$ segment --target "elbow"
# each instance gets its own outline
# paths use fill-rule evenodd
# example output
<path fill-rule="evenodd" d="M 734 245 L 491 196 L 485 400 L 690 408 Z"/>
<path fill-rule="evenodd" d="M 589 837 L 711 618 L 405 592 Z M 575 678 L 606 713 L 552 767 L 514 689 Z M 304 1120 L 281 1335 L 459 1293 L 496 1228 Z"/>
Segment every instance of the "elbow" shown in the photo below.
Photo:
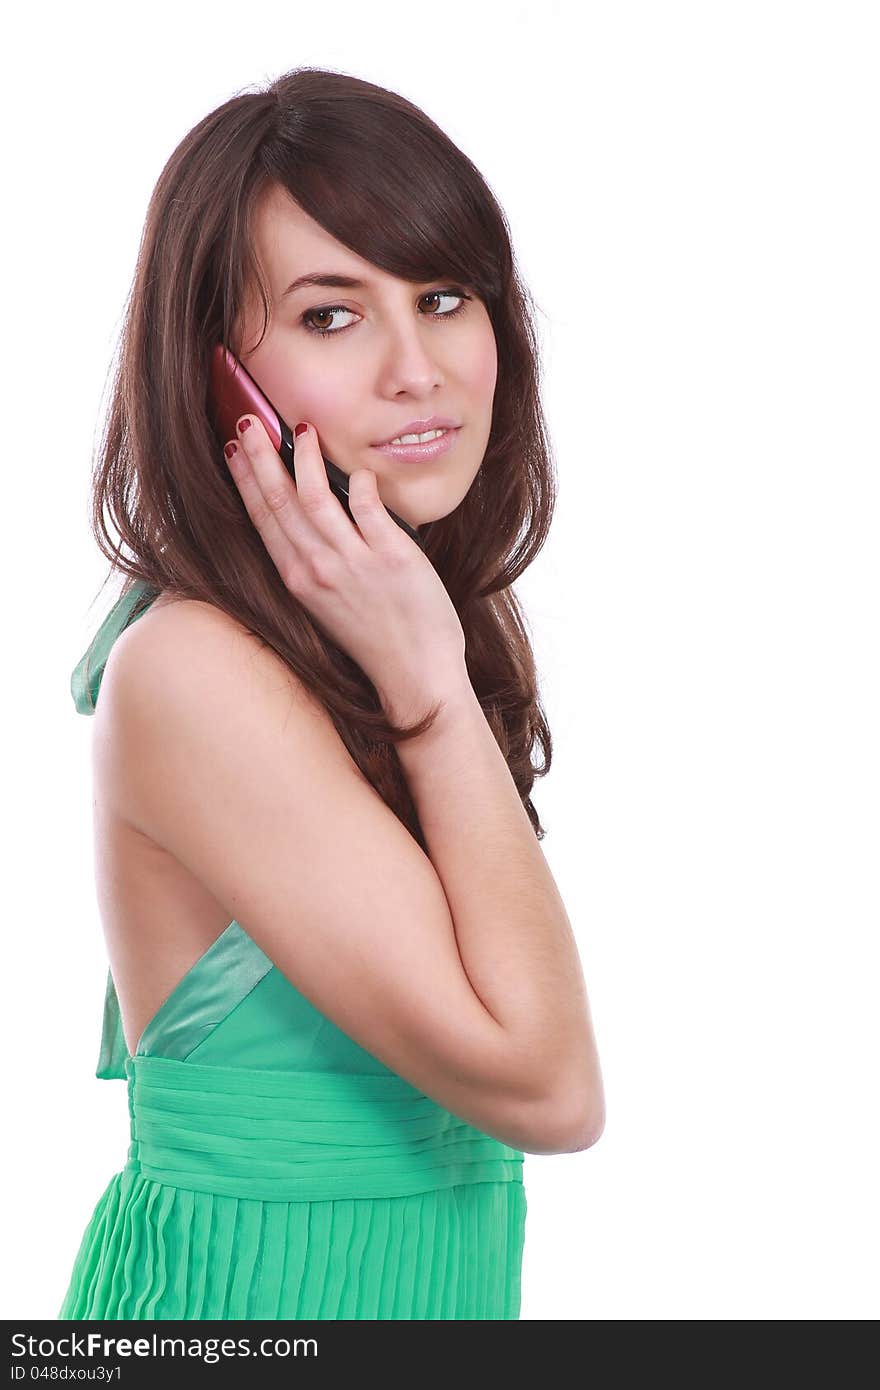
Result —
<path fill-rule="evenodd" d="M 538 1136 L 546 1146 L 541 1152 L 561 1154 L 585 1151 L 597 1143 L 605 1129 L 605 1103 L 604 1086 L 598 1057 L 594 1044 L 586 1053 L 580 1052 L 566 1064 L 558 1063 L 546 1072 L 556 1077 L 551 1094 L 546 1095 L 544 1104 L 545 1126 L 543 1135 Z"/>
<path fill-rule="evenodd" d="M 599 1117 L 592 1117 L 587 1125 L 582 1127 L 577 1133 L 575 1141 L 570 1151 L 582 1151 L 591 1147 L 600 1139 L 605 1127 L 605 1116 L 604 1109 Z"/>
<path fill-rule="evenodd" d="M 535 1124 L 531 1142 L 527 1151 L 537 1154 L 550 1155 L 580 1152 L 592 1147 L 602 1135 L 605 1125 L 605 1111 L 603 1098 L 590 1093 L 583 1104 L 574 1106 L 557 1102 L 548 1102 L 543 1106 Z"/>
<path fill-rule="evenodd" d="M 569 1123 L 557 1130 L 556 1145 L 551 1152 L 558 1153 L 571 1153 L 585 1151 L 596 1143 L 604 1132 L 604 1113 L 599 1117 L 591 1117 L 585 1122 L 581 1120 L 573 1124 Z"/>
<path fill-rule="evenodd" d="M 538 1155 L 553 1155 L 585 1151 L 599 1141 L 605 1126 L 605 1107 L 604 1086 L 598 1057 L 594 1047 L 586 1055 L 580 1050 L 568 1055 L 544 1058 L 539 1072 L 520 1061 L 517 1071 L 517 1095 L 512 1105 L 509 1091 L 505 1108 L 505 1123 L 499 1127 L 507 1136 L 504 1141 L 524 1151 Z M 529 1090 L 524 1090 L 525 1078 L 529 1081 Z"/>

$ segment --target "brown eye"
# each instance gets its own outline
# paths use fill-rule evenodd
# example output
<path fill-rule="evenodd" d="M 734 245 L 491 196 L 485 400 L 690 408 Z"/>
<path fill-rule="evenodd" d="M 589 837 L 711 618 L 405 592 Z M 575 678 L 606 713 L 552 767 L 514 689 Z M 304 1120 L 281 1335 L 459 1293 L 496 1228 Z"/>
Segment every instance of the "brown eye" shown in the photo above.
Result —
<path fill-rule="evenodd" d="M 342 306 L 323 306 L 305 311 L 301 317 L 302 326 L 309 332 L 323 338 L 337 337 L 355 324 L 349 324 L 336 328 L 316 326 L 311 320 L 316 317 L 331 317 L 335 314 L 355 313 Z M 456 308 L 442 312 L 434 312 L 422 315 L 427 318 L 449 319 L 462 312 L 472 296 L 456 287 L 431 292 L 422 296 L 422 300 L 436 300 L 449 298 L 458 299 L 462 301 Z"/>
<path fill-rule="evenodd" d="M 467 302 L 471 297 L 459 289 L 451 288 L 449 289 L 430 292 L 422 298 L 435 300 L 449 298 L 456 298 Z M 428 315 L 430 317 L 449 318 L 462 311 L 465 307 L 465 303 L 461 303 L 457 308 L 440 313 Z"/>
<path fill-rule="evenodd" d="M 336 314 L 354 313 L 343 306 L 326 306 L 305 311 L 302 316 L 302 322 L 306 329 L 321 336 L 333 336 L 338 333 L 353 325 L 345 325 L 341 328 L 331 328 L 316 326 L 311 322 L 312 318 L 322 316 L 326 319 Z"/>

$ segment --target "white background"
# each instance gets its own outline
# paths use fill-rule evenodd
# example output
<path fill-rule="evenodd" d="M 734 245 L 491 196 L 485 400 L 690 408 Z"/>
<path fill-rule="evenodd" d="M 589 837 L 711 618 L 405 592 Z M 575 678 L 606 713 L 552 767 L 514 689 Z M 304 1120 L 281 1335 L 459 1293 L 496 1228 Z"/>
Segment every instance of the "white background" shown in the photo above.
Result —
<path fill-rule="evenodd" d="M 545 401 L 561 488 L 551 540 L 518 587 L 531 623 L 554 745 L 552 773 L 535 787 L 546 853 L 579 940 L 603 1064 L 608 1120 L 600 1143 L 582 1154 L 526 1158 L 527 1211 L 523 1319 L 863 1319 L 877 1317 L 878 677 L 878 347 L 880 248 L 877 6 L 851 3 L 495 3 L 294 5 L 213 3 L 28 7 L 7 41 L 3 70 L 4 506 L 3 546 L 5 887 L 3 1317 L 55 1317 L 87 1218 L 129 1144 L 125 1084 L 94 1078 L 107 964 L 93 882 L 89 750 L 91 723 L 74 711 L 68 679 L 116 589 L 92 604 L 107 569 L 87 530 L 88 479 L 106 383 L 150 191 L 172 149 L 209 109 L 302 63 L 337 68 L 399 90 L 439 123 L 481 169 L 509 217 L 518 262 L 540 308 Z"/>

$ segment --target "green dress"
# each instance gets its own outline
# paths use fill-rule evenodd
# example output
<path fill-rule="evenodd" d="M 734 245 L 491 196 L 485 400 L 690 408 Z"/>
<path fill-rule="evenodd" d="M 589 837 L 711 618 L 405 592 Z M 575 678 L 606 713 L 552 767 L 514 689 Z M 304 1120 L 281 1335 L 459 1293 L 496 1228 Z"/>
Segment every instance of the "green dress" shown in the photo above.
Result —
<path fill-rule="evenodd" d="M 130 1137 L 125 1166 L 111 1177 L 87 1222 L 58 1318 L 71 1319 L 518 1319 L 527 1203 L 523 1181 L 523 1153 L 463 1122 L 364 1050 L 304 997 L 234 919 L 168 996 L 129 1055 L 112 974 L 108 969 L 97 1078 L 126 1080 Z M 150 593 L 136 584 L 117 601 L 70 678 L 77 711 L 93 714 L 106 657 L 116 636 L 150 606 Z"/>

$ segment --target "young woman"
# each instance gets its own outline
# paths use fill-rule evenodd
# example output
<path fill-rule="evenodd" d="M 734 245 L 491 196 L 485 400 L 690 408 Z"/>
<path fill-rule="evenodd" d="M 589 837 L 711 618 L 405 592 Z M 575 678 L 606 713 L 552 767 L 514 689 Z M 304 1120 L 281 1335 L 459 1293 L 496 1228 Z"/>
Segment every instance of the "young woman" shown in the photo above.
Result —
<path fill-rule="evenodd" d="M 538 391 L 536 336 L 501 210 L 472 162 L 417 108 L 397 94 L 350 76 L 306 67 L 223 104 L 189 132 L 162 172 L 148 210 L 93 500 L 94 535 L 125 587 L 71 678 L 77 710 L 95 715 L 93 754 L 97 886 L 110 963 L 97 1076 L 127 1080 L 131 1129 L 126 1166 L 112 1177 L 87 1224 L 59 1317 L 69 1319 L 518 1318 L 525 1223 L 524 1156 L 586 1149 L 604 1128 L 603 1087 L 580 960 L 564 907 L 537 841 L 544 835 L 529 792 L 550 765 L 551 737 L 539 703 L 534 660 L 512 584 L 543 546 L 556 493 Z M 235 441 L 216 436 L 210 400 L 210 354 L 222 341 L 298 432 L 294 483 L 255 414 L 240 419 Z M 322 452 L 349 476 L 352 521 L 329 486 Z M 443 429 L 443 445 L 387 446 L 386 440 Z M 111 514 L 128 555 L 109 538 L 104 512 Z M 419 533 L 420 546 L 389 516 L 388 507 Z"/>

